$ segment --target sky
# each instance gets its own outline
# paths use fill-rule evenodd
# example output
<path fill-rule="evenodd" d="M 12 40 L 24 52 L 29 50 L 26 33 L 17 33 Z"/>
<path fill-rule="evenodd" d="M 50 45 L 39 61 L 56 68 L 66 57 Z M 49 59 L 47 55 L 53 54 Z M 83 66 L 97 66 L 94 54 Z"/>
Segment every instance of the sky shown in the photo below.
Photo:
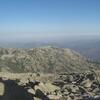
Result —
<path fill-rule="evenodd" d="M 15 40 L 15 38 L 17 42 L 17 39 L 40 39 L 46 37 L 50 38 L 54 38 L 63 36 L 72 35 L 70 36 L 79 35 L 99 35 L 100 33 L 100 0 L 0 0 L 0 40 Z"/>

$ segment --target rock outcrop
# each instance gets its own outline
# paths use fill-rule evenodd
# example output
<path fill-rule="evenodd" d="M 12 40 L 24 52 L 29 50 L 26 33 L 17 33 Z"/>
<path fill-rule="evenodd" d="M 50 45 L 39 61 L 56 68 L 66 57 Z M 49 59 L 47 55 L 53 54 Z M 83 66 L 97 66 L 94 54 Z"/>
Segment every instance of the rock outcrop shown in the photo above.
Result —
<path fill-rule="evenodd" d="M 46 80 L 43 81 L 43 75 L 41 78 L 41 73 L 37 78 L 33 78 L 34 75 L 32 74 L 26 75 L 28 74 L 24 74 L 24 77 L 21 77 L 23 76 L 19 74 L 15 76 L 17 77 L 12 78 L 8 77 L 8 75 L 4 77 L 0 78 L 0 100 L 100 100 L 100 82 L 97 77 L 95 72 L 86 72 L 84 73 L 67 73 L 59 74 L 54 81 L 53 77 L 51 81 L 48 77 L 48 81 Z M 45 76 L 49 76 L 45 74 L 44 76 Z M 14 77 L 14 74 L 13 75 Z M 24 81 L 25 80 L 27 81 Z"/>
<path fill-rule="evenodd" d="M 60 91 L 55 91 L 57 92 L 61 92 L 59 93 L 63 96 L 64 100 L 99 100 L 100 98 L 100 81 L 98 81 L 96 76 L 95 73 L 89 72 L 85 73 L 72 73 L 68 74 L 64 73 L 65 74 L 60 74 L 58 78 L 57 77 L 57 81 L 56 79 L 53 84 L 60 87 Z"/>

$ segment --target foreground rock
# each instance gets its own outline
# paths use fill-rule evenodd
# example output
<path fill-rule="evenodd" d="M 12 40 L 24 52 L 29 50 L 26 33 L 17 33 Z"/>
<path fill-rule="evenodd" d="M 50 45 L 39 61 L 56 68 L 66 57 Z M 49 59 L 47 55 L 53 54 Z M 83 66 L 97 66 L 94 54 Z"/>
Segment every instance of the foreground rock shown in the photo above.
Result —
<path fill-rule="evenodd" d="M 46 75 L 45 73 L 45 76 L 48 76 L 48 80 L 47 82 L 47 77 L 45 77 L 43 79 L 43 75 L 38 75 L 38 76 L 34 74 L 17 74 L 14 77 L 14 74 L 10 74 L 6 76 L 7 75 L 3 75 L 0 79 L 0 100 L 100 100 L 100 84 L 95 73 L 89 72 L 85 72 L 87 73 L 65 73 L 57 75 L 55 81 L 52 77 L 52 79 L 53 80 L 49 79 L 50 75 Z M 11 77 L 13 75 L 12 79 Z M 53 77 L 55 76 L 51 76 Z"/>
<path fill-rule="evenodd" d="M 88 73 L 77 73 L 65 74 L 67 73 L 63 74 L 60 74 L 58 78 L 56 78 L 58 79 L 54 81 L 53 84 L 60 87 L 60 92 L 64 99 L 65 100 L 100 100 L 100 84 L 98 80 L 97 79 L 95 74 L 90 72 L 86 72 Z"/>

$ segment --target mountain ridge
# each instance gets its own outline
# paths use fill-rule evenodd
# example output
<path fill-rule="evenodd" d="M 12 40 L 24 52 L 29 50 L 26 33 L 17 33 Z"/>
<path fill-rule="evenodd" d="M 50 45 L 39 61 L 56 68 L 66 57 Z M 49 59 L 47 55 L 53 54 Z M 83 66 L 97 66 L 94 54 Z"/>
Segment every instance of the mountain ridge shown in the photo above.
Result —
<path fill-rule="evenodd" d="M 93 69 L 97 69 L 94 64 L 90 63 L 87 58 L 86 58 L 73 50 L 66 48 L 60 48 L 49 46 L 44 47 L 34 48 L 29 49 L 13 48 L 0 48 L 0 70 L 2 71 L 19 72 L 40 72 L 44 73 L 65 72 L 83 71 Z"/>

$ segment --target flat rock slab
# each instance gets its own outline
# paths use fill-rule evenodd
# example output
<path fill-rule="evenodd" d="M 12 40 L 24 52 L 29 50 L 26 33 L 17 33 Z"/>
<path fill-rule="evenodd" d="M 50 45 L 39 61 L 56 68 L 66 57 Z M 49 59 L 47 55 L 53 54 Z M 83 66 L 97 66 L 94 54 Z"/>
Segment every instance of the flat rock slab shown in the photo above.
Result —
<path fill-rule="evenodd" d="M 4 93 L 4 84 L 0 82 L 0 95 L 1 97 Z"/>

